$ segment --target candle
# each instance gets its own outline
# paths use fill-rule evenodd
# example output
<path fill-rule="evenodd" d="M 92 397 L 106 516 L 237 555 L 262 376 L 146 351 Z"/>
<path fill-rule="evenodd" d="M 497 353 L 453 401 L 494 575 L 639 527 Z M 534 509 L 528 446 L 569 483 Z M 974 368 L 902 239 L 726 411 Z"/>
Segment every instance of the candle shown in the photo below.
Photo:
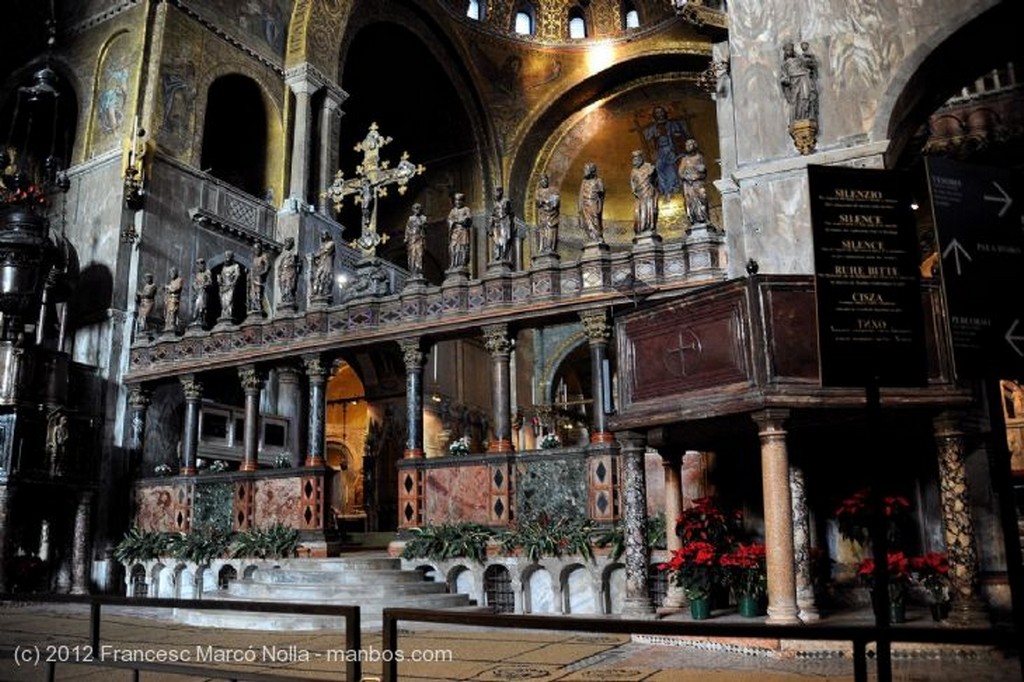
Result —
<path fill-rule="evenodd" d="M 134 168 L 135 164 L 136 143 L 136 139 L 139 122 L 138 114 L 136 115 L 133 123 L 133 127 L 130 140 L 129 168 L 130 167 Z"/>

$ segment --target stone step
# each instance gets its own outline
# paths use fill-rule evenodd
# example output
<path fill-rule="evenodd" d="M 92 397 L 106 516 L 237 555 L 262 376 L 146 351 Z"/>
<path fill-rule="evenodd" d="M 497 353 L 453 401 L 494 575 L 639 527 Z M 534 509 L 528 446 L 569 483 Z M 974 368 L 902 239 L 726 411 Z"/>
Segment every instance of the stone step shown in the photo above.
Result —
<path fill-rule="evenodd" d="M 318 584 L 341 585 L 362 585 L 368 582 L 379 585 L 403 584 L 413 582 L 423 582 L 422 574 L 412 571 L 347 568 L 343 570 L 334 570 L 316 569 L 304 570 L 289 568 L 262 568 L 255 570 L 247 581 L 274 584 Z"/>
<path fill-rule="evenodd" d="M 446 594 L 446 585 L 421 580 L 419 582 L 380 584 L 355 583 L 351 584 L 305 583 L 265 583 L 245 581 L 234 581 L 224 590 L 225 598 L 260 600 L 283 600 L 318 603 L 325 600 L 334 603 L 361 603 L 365 599 L 403 598 L 418 595 Z"/>

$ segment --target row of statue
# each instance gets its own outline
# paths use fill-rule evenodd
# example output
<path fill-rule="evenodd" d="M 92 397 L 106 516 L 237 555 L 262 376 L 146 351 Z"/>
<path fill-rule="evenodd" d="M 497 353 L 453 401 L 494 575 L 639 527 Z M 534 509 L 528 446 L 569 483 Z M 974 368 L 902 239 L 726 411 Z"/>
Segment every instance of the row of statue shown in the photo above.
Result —
<path fill-rule="evenodd" d="M 237 295 L 243 272 L 232 250 L 225 251 L 216 279 L 204 258 L 197 258 L 192 276 L 193 305 L 188 327 L 193 330 L 209 328 L 210 300 L 215 284 L 219 309 L 216 326 L 235 324 Z M 630 185 L 634 200 L 634 229 L 636 240 L 657 237 L 658 203 L 659 191 L 656 167 L 638 150 L 633 152 Z M 677 165 L 690 227 L 708 224 L 707 167 L 694 139 L 688 139 Z M 588 245 L 604 244 L 603 216 L 605 187 L 594 162 L 584 166 L 577 204 L 580 229 L 586 234 Z M 535 193 L 537 224 L 537 258 L 557 254 L 561 199 L 546 173 L 542 175 Z M 495 188 L 487 230 L 490 264 L 509 263 L 515 230 L 513 206 L 501 186 Z M 463 272 L 468 268 L 473 217 L 462 192 L 456 192 L 447 218 L 449 242 L 449 272 Z M 335 243 L 329 231 L 322 230 L 317 248 L 309 255 L 309 304 L 330 304 L 334 281 Z M 270 307 L 266 297 L 266 284 L 271 268 L 271 259 L 261 242 L 255 242 L 246 279 L 245 316 L 248 321 L 266 317 Z M 278 312 L 295 311 L 297 286 L 304 262 L 295 252 L 295 238 L 287 237 L 276 263 L 276 280 L 279 297 Z M 415 203 L 407 221 L 405 233 L 409 269 L 414 280 L 422 278 L 427 218 L 420 203 Z M 163 332 L 177 333 L 181 325 L 181 299 L 186 283 L 177 268 L 171 268 L 168 282 L 162 286 L 164 309 Z M 150 333 L 149 324 L 159 289 L 152 273 L 144 273 L 142 286 L 136 294 L 138 330 Z"/>
<path fill-rule="evenodd" d="M 659 187 L 656 167 L 646 160 L 642 151 L 637 150 L 632 153 L 631 189 L 634 197 L 634 230 L 637 238 L 654 237 L 657 233 Z M 696 142 L 693 138 L 686 140 L 683 153 L 678 160 L 678 172 L 682 183 L 686 212 L 691 228 L 708 224 L 707 166 Z M 604 244 L 603 214 L 605 195 L 605 186 L 595 163 L 587 163 L 584 167 L 577 203 L 580 229 L 585 233 L 590 244 Z M 550 186 L 550 177 L 546 173 L 541 175 L 535 194 L 537 229 L 536 256 L 548 256 L 557 252 L 561 207 L 561 199 L 558 191 Z M 513 208 L 502 186 L 495 187 L 487 231 L 490 247 L 489 263 L 506 263 L 510 261 L 512 240 L 515 233 Z M 449 271 L 465 270 L 468 266 L 473 211 L 465 204 L 465 193 L 454 194 L 454 204 L 447 217 L 449 244 Z M 405 239 L 408 255 L 408 266 L 414 277 L 422 275 L 426 217 L 420 204 L 415 204 L 406 226 Z"/>

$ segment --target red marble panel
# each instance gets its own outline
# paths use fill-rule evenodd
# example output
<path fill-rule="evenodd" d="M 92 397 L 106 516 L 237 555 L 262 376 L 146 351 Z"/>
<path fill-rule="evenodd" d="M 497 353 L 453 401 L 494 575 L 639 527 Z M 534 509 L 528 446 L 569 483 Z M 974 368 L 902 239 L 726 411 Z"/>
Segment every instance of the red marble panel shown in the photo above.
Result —
<path fill-rule="evenodd" d="M 175 488 L 171 485 L 153 485 L 151 486 L 141 486 L 136 489 L 136 504 L 135 525 L 145 531 L 169 532 L 176 531 L 175 516 L 176 509 L 175 498 Z"/>
<path fill-rule="evenodd" d="M 461 467 L 427 469 L 424 473 L 424 486 L 423 521 L 424 525 L 435 525 L 458 522 L 475 522 L 485 524 L 489 523 L 490 489 L 488 467 L 483 465 L 470 465 Z"/>
<path fill-rule="evenodd" d="M 255 483 L 254 500 L 254 527 L 265 528 L 279 522 L 289 527 L 300 528 L 299 511 L 302 507 L 301 494 L 301 479 L 297 478 L 288 478 L 257 479 Z"/>

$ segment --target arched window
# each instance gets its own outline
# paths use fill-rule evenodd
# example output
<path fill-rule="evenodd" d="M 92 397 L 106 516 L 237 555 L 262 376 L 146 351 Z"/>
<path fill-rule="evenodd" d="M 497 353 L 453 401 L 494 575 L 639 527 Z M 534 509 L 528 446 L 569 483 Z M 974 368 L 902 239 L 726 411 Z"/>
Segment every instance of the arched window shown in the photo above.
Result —
<path fill-rule="evenodd" d="M 224 181 L 253 196 L 263 197 L 266 189 L 267 135 L 267 117 L 259 86 L 249 77 L 235 74 L 219 77 L 209 88 L 207 107 L 204 124 L 200 166 L 214 177 Z M 238 111 L 246 111 L 245 116 L 238 116 Z"/>
<path fill-rule="evenodd" d="M 569 13 L 569 37 L 572 39 L 582 39 L 587 37 L 587 31 L 586 22 L 582 12 L 579 8 L 573 8 Z"/>
<path fill-rule="evenodd" d="M 624 28 L 629 29 L 639 28 L 640 24 L 640 20 L 638 11 L 632 7 L 632 3 L 627 3 L 625 8 L 624 17 Z"/>
<path fill-rule="evenodd" d="M 519 8 L 515 14 L 514 33 L 521 35 L 533 35 L 534 31 L 534 14 L 532 6 L 528 5 L 524 5 Z"/>
<path fill-rule="evenodd" d="M 482 14 L 483 10 L 482 3 L 477 0 L 468 0 L 466 16 L 475 20 L 482 20 L 483 18 Z"/>

